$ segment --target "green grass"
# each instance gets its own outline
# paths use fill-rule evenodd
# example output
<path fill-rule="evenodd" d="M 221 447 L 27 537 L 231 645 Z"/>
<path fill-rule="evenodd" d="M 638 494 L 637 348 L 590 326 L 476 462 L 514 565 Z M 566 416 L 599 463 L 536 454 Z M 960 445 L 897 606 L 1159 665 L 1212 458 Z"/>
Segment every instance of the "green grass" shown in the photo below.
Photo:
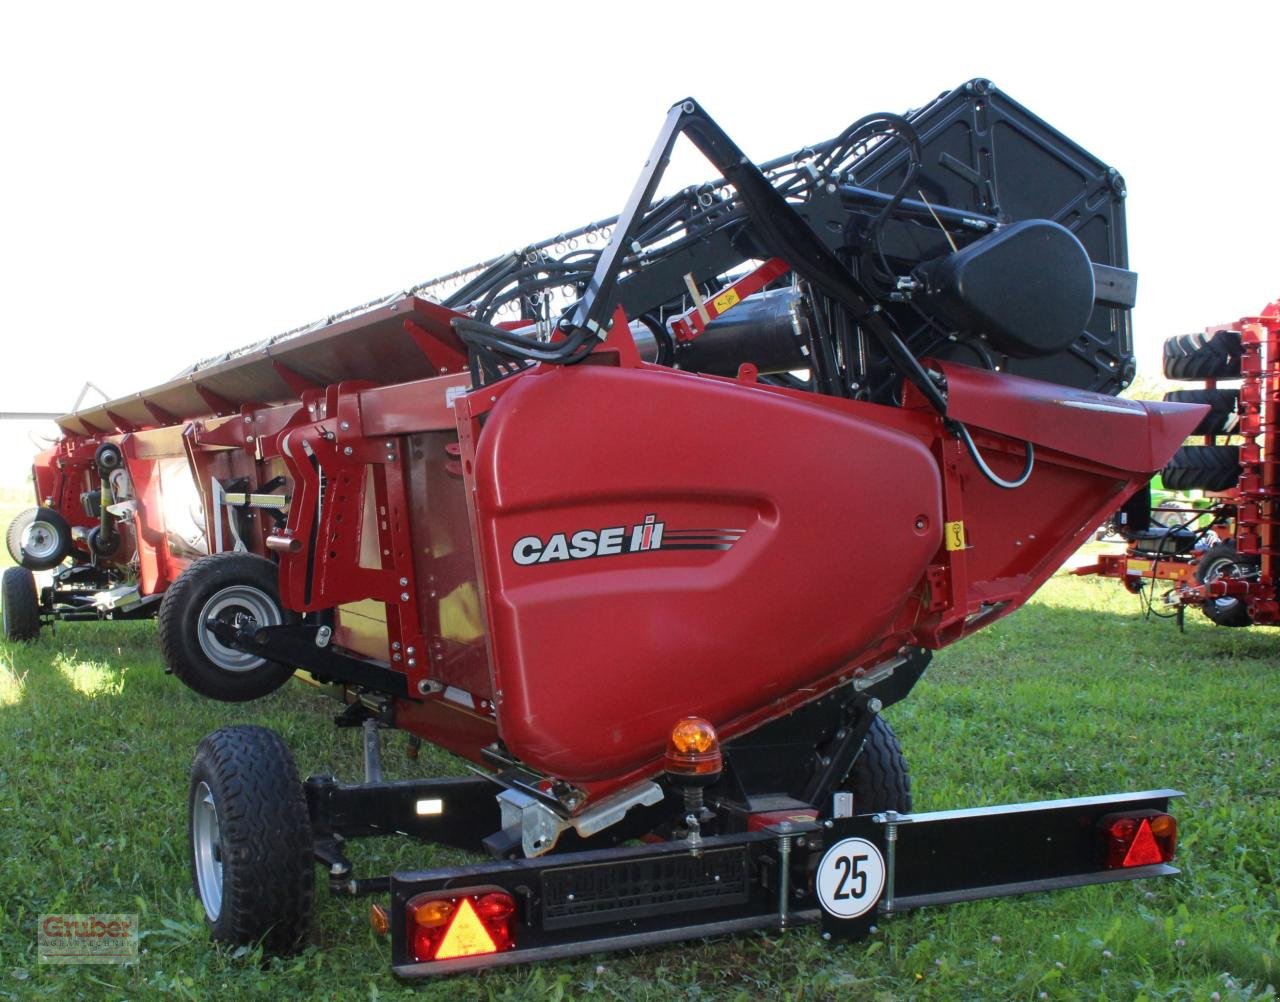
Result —
<path fill-rule="evenodd" d="M 312 945 L 300 956 L 281 960 L 217 949 L 208 942 L 186 868 L 185 776 L 197 740 L 222 723 L 259 723 L 281 731 L 304 772 L 331 771 L 348 780 L 360 775 L 358 733 L 331 727 L 335 704 L 299 683 L 255 704 L 230 706 L 201 699 L 161 672 L 152 623 L 61 625 L 32 646 L 0 645 L 0 998 L 222 998 L 639 999 L 1184 999 L 1273 998 L 1279 980 L 1280 630 L 1215 628 L 1193 612 L 1182 636 L 1170 622 L 1143 621 L 1135 600 L 1113 582 L 1057 577 L 1025 610 L 941 654 L 910 698 L 888 712 L 912 763 L 917 809 L 927 810 L 1167 786 L 1182 788 L 1180 877 L 923 910 L 887 921 L 869 941 L 832 949 L 811 928 L 405 985 L 389 974 L 389 944 L 369 931 L 366 901 L 320 898 Z M 144 931 L 141 958 L 128 967 L 49 967 L 36 963 L 35 916 L 50 911 L 139 912 Z M 453 857 L 402 839 L 355 845 L 357 870 L 449 862 Z M 405 758 L 401 739 L 386 742 L 388 774 L 446 773 L 457 764 L 426 749 L 416 766 Z"/>

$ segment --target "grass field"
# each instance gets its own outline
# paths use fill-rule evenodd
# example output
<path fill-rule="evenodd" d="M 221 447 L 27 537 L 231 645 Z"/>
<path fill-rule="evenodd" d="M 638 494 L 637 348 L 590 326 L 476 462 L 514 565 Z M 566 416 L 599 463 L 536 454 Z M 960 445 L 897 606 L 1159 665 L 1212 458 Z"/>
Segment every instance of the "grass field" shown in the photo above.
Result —
<path fill-rule="evenodd" d="M 886 922 L 868 942 L 831 949 L 811 928 L 408 985 L 390 976 L 388 943 L 369 932 L 366 902 L 318 897 L 317 925 L 307 952 L 284 960 L 216 949 L 207 940 L 186 866 L 186 775 L 196 742 L 225 722 L 259 723 L 282 732 L 303 771 L 359 777 L 358 733 L 331 727 L 333 704 L 297 683 L 256 704 L 233 706 L 204 701 L 162 672 L 151 623 L 62 625 L 31 646 L 0 644 L 0 998 L 569 999 L 673 1000 L 696 999 L 1266 999 L 1280 982 L 1280 630 L 1215 628 L 1193 612 L 1182 636 L 1170 622 L 1142 620 L 1135 599 L 1113 583 L 1058 576 L 1025 610 L 939 655 L 913 695 L 888 713 L 912 763 L 917 809 L 928 810 L 1166 786 L 1182 788 L 1180 877 L 921 911 Z M 52 967 L 37 963 L 35 925 L 40 912 L 139 912 L 144 932 L 140 959 L 130 966 Z M 354 846 L 358 871 L 450 861 L 447 855 L 399 839 Z M 400 741 L 387 739 L 387 772 L 394 777 L 412 775 Z M 425 749 L 414 770 L 448 771 L 456 764 Z"/>

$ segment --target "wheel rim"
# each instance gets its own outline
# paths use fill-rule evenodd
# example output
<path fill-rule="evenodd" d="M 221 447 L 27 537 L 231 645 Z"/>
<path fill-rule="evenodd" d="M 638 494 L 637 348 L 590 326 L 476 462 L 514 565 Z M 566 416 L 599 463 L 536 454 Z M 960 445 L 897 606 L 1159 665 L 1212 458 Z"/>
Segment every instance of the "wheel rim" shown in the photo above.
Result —
<path fill-rule="evenodd" d="M 34 521 L 24 529 L 21 539 L 21 546 L 23 551 L 29 558 L 37 560 L 44 560 L 52 558 L 57 552 L 60 545 L 60 537 L 56 528 L 47 522 L 41 521 Z"/>
<path fill-rule="evenodd" d="M 222 901 L 223 877 L 222 851 L 219 820 L 215 801 L 209 786 L 203 781 L 197 785 L 193 799 L 191 825 L 195 874 L 201 902 L 210 921 L 216 922 L 220 914 Z"/>
<path fill-rule="evenodd" d="M 233 585 L 216 592 L 205 604 L 199 613 L 196 630 L 200 646 L 206 657 L 218 667 L 233 672 L 251 671 L 266 663 L 264 658 L 222 644 L 206 624 L 212 619 L 232 624 L 237 616 L 248 616 L 259 626 L 273 626 L 282 624 L 282 616 L 279 608 L 273 599 L 260 589 L 247 585 Z"/>
<path fill-rule="evenodd" d="M 1203 577 L 1204 584 L 1225 577 L 1234 578 L 1239 576 L 1239 565 L 1234 561 L 1228 558 L 1222 558 L 1211 564 L 1205 571 Z M 1212 606 L 1220 613 L 1228 613 L 1234 610 L 1239 604 L 1239 599 L 1228 596 L 1213 598 Z"/>

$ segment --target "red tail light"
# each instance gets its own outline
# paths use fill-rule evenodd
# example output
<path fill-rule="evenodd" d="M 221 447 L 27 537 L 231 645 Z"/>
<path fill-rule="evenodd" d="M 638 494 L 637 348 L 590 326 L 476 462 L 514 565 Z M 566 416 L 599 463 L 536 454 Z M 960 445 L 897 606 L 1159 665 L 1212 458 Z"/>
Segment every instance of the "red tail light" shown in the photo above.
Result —
<path fill-rule="evenodd" d="M 514 948 L 515 899 L 508 893 L 497 889 L 480 888 L 466 893 L 453 892 L 442 896 L 438 892 L 418 895 L 406 902 L 407 937 L 415 959 L 420 962 L 440 960 L 502 952 Z"/>
<path fill-rule="evenodd" d="M 1150 810 L 1132 813 L 1108 815 L 1099 822 L 1104 867 L 1115 869 L 1167 863 L 1173 859 L 1176 850 L 1177 822 L 1171 815 L 1158 811 Z"/>

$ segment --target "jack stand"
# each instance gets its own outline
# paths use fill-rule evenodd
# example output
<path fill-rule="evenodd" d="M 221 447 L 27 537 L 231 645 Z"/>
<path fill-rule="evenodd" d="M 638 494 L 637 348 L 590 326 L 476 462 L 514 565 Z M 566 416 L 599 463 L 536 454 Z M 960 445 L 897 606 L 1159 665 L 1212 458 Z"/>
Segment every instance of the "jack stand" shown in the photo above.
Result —
<path fill-rule="evenodd" d="M 370 784 L 382 782 L 382 767 L 379 728 L 380 724 L 376 719 L 369 717 L 363 721 L 362 728 L 364 759 L 365 782 Z"/>

